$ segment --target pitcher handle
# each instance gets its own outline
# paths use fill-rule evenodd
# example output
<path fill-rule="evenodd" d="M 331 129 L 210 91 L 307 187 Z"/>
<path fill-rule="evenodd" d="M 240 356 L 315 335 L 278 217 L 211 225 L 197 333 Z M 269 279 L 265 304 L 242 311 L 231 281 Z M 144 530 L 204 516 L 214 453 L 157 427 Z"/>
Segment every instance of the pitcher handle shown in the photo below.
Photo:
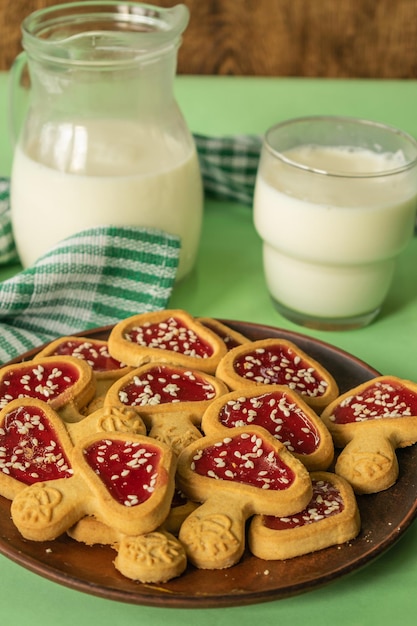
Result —
<path fill-rule="evenodd" d="M 27 62 L 27 56 L 25 52 L 21 52 L 15 59 L 10 71 L 9 90 L 8 115 L 9 138 L 13 149 L 17 144 L 25 117 L 28 109 L 30 85 L 30 79 Z"/>

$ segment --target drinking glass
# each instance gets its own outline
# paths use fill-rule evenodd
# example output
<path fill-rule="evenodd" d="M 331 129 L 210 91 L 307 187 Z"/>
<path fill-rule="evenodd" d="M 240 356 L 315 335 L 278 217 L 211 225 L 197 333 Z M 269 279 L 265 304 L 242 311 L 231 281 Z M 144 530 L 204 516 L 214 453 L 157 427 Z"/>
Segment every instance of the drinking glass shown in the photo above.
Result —
<path fill-rule="evenodd" d="M 378 314 L 390 288 L 397 258 L 409 242 L 414 230 L 417 201 L 417 142 L 413 137 L 395 128 L 370 121 L 345 117 L 317 116 L 294 119 L 275 125 L 265 133 L 254 194 L 254 225 L 263 241 L 263 258 L 266 282 L 276 309 L 285 317 L 300 325 L 321 329 L 345 329 L 362 327 L 370 323 Z"/>

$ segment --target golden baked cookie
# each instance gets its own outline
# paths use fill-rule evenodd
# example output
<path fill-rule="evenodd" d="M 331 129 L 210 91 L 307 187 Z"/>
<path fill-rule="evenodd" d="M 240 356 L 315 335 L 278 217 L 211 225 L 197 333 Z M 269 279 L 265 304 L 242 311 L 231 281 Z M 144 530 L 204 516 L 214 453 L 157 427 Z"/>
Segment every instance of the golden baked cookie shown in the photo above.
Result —
<path fill-rule="evenodd" d="M 146 435 L 147 431 L 146 426 L 142 419 L 134 409 L 126 406 L 113 406 L 109 404 L 101 407 L 90 413 L 83 419 L 75 423 L 66 423 L 67 430 L 74 444 L 75 443 L 92 434 L 117 432 L 122 433 L 130 433 L 142 435 Z"/>
<path fill-rule="evenodd" d="M 117 553 L 114 563 L 117 570 L 128 578 L 145 583 L 162 583 L 181 575 L 187 566 L 187 560 L 184 548 L 177 538 L 162 528 L 142 535 L 130 536 L 124 534 L 90 516 L 83 518 L 74 526 L 67 531 L 68 535 L 75 540 L 90 546 L 99 544 L 111 546 Z"/>
<path fill-rule="evenodd" d="M 24 397 L 41 399 L 51 405 L 59 414 L 61 418 L 68 422 L 78 421 L 84 417 L 82 411 L 95 395 L 96 385 L 92 369 L 86 362 L 72 356 L 50 356 L 5 366 L 0 369 L 0 408 L 6 406 L 11 400 Z"/>
<path fill-rule="evenodd" d="M 94 434 L 119 432 L 124 433 L 146 434 L 146 428 L 142 420 L 133 409 L 108 407 L 99 410 L 79 422 L 70 423 L 64 422 L 50 404 L 35 398 L 19 398 L 9 402 L 0 412 L 0 494 L 10 500 L 27 485 L 72 476 L 73 472 L 70 460 L 74 443 Z"/>
<path fill-rule="evenodd" d="M 336 462 L 335 471 L 349 481 L 356 493 L 374 493 L 387 489 L 397 481 L 399 469 L 395 449 L 417 443 L 417 383 L 391 376 L 381 376 L 370 380 L 346 392 L 333 401 L 323 412 L 321 417 L 331 433 L 336 446 L 343 449 Z"/>
<path fill-rule="evenodd" d="M 206 410 L 201 421 L 202 430 L 207 435 L 241 426 L 261 426 L 287 447 L 290 452 L 303 463 L 309 471 L 327 469 L 333 461 L 334 451 L 333 441 L 329 431 L 314 411 L 302 400 L 301 396 L 287 387 L 278 385 L 264 385 L 260 388 L 257 386 L 249 385 L 236 391 L 231 392 L 213 401 Z"/>
<path fill-rule="evenodd" d="M 149 435 L 170 445 L 177 454 L 190 443 L 201 436 L 199 428 L 203 412 L 214 399 L 228 391 L 226 384 L 207 373 L 166 363 L 150 363 L 134 370 L 114 383 L 105 396 L 105 405 L 134 408 L 145 422 Z"/>
<path fill-rule="evenodd" d="M 163 310 L 150 313 L 145 313 L 130 317 L 116 324 L 110 334 L 108 341 L 110 354 L 115 358 L 131 366 L 138 367 L 151 362 L 162 362 L 176 364 L 214 374 L 218 363 L 227 350 L 225 343 L 219 336 L 183 310 Z"/>
<path fill-rule="evenodd" d="M 200 317 L 196 319 L 205 326 L 217 334 L 224 342 L 228 350 L 243 344 L 248 343 L 252 341 L 226 324 L 216 319 L 208 317 Z"/>
<path fill-rule="evenodd" d="M 331 472 L 311 472 L 313 492 L 312 498 L 305 509 L 294 515 L 280 517 L 261 515 L 254 516 L 250 524 L 248 534 L 248 544 L 251 552 L 259 558 L 266 560 L 283 560 L 317 551 L 333 545 L 342 544 L 355 538 L 359 534 L 361 525 L 359 511 L 354 493 L 349 483 L 343 478 Z"/>
<path fill-rule="evenodd" d="M 120 541 L 114 563 L 116 569 L 125 576 L 134 580 L 138 580 L 143 583 L 163 583 L 181 575 L 187 567 L 187 558 L 184 548 L 177 538 L 162 529 L 142 535 L 134 536 L 124 536 Z"/>
<path fill-rule="evenodd" d="M 288 386 L 292 390 L 300 394 L 304 401 L 313 408 L 316 412 L 320 412 L 324 407 L 337 397 L 339 392 L 337 384 L 332 375 L 319 363 L 308 355 L 292 342 L 282 339 L 264 339 L 241 345 L 229 351 L 221 360 L 216 371 L 216 376 L 223 380 L 230 389 L 235 390 L 249 385 L 256 386 L 275 384 Z"/>
<path fill-rule="evenodd" d="M 132 434 L 112 433 L 99 434 L 84 439 L 73 447 L 70 457 L 73 476 L 34 484 L 20 491 L 11 503 L 11 514 L 14 523 L 24 538 L 36 541 L 52 540 L 67 530 L 86 515 L 92 515 L 102 522 L 127 535 L 139 535 L 151 532 L 160 526 L 168 516 L 175 486 L 175 463 L 173 453 L 167 446 L 147 437 Z"/>
<path fill-rule="evenodd" d="M 176 537 L 183 521 L 198 505 L 184 498 L 182 494 L 176 490 L 171 504 L 170 513 L 162 525 L 153 532 L 130 537 L 101 522 L 91 516 L 84 517 L 66 532 L 74 540 L 90 545 L 99 544 L 112 546 L 118 553 L 115 562 L 115 566 L 123 575 L 143 583 L 160 583 L 169 580 L 182 574 L 186 567 L 187 561 L 185 550 Z"/>
<path fill-rule="evenodd" d="M 245 545 L 245 523 L 250 516 L 256 513 L 290 515 L 302 509 L 312 497 L 311 481 L 307 469 L 287 449 L 263 428 L 254 426 L 230 429 L 227 435 L 218 433 L 198 440 L 188 446 L 179 456 L 177 470 L 177 485 L 189 499 L 203 503 L 184 520 L 178 536 L 185 547 L 188 559 L 199 569 L 220 569 L 229 567 L 238 562 L 243 553 Z"/>
<path fill-rule="evenodd" d="M 94 376 L 96 380 L 96 395 L 100 396 L 105 393 L 111 384 L 117 379 L 128 373 L 131 368 L 111 356 L 108 350 L 108 342 L 104 340 L 100 340 L 86 337 L 72 336 L 64 336 L 50 342 L 39 352 L 35 358 L 36 360 L 45 356 L 72 356 L 86 361 L 93 370 Z"/>

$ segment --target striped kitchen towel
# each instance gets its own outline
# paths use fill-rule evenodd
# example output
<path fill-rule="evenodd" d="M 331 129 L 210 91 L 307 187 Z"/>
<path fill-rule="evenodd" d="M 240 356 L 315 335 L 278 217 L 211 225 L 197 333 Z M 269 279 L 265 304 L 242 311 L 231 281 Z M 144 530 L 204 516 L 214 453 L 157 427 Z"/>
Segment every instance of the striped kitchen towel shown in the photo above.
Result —
<path fill-rule="evenodd" d="M 0 362 L 4 363 L 26 351 L 57 337 L 115 323 L 121 319 L 139 313 L 166 308 L 173 287 L 179 260 L 180 238 L 158 230 L 129 227 L 99 227 L 86 230 L 64 240 L 41 258 L 32 266 L 0 284 Z"/>

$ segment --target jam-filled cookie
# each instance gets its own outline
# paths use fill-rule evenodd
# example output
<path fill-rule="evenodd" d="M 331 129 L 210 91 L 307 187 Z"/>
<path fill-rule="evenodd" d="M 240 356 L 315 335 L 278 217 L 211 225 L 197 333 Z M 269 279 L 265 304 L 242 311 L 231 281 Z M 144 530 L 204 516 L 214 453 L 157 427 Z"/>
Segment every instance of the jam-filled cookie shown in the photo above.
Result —
<path fill-rule="evenodd" d="M 110 352 L 112 356 L 129 365 L 137 367 L 150 362 L 162 362 L 176 364 L 210 373 L 214 373 L 220 360 L 227 350 L 225 343 L 220 337 L 189 314 L 181 310 L 163 310 L 150 313 L 145 313 L 130 317 L 116 324 L 112 330 L 108 340 Z"/>
<path fill-rule="evenodd" d="M 4 407 L 12 400 L 18 398 L 37 398 L 49 403 L 59 414 L 61 418 L 68 422 L 76 422 L 84 417 L 82 411 L 95 395 L 96 385 L 92 369 L 86 362 L 71 356 L 50 356 L 5 366 L 0 369 L 0 408 Z"/>
<path fill-rule="evenodd" d="M 170 512 L 163 525 L 151 533 L 130 537 L 99 521 L 95 517 L 87 516 L 83 518 L 66 532 L 70 537 L 89 546 L 99 544 L 112 546 L 118 553 L 115 563 L 116 568 L 125 576 L 144 583 L 158 583 L 167 581 L 182 574 L 186 567 L 187 560 L 184 548 L 176 537 L 183 521 L 198 505 L 186 499 L 177 489 L 172 500 Z"/>
<path fill-rule="evenodd" d="M 203 372 L 165 363 L 152 363 L 136 369 L 114 383 L 105 396 L 105 405 L 134 408 L 144 421 L 151 436 L 170 445 L 177 454 L 190 443 L 201 436 L 199 428 L 202 415 L 211 402 L 228 391 L 226 385 L 216 378 Z"/>
<path fill-rule="evenodd" d="M 132 434 L 108 433 L 104 436 L 100 433 L 87 438 L 76 444 L 70 453 L 69 458 L 73 472 L 72 476 L 30 485 L 18 493 L 12 502 L 11 511 L 13 521 L 24 538 L 36 541 L 52 540 L 67 530 L 86 515 L 92 515 L 102 522 L 127 535 L 133 536 L 152 532 L 162 524 L 168 515 L 175 487 L 175 465 L 173 453 L 167 446 L 147 437 Z"/>
<path fill-rule="evenodd" d="M 305 509 L 294 515 L 279 517 L 263 515 L 254 516 L 249 526 L 248 541 L 250 551 L 259 558 L 267 560 L 283 560 L 317 551 L 333 545 L 341 544 L 355 538 L 360 532 L 360 516 L 354 492 L 348 482 L 342 478 L 330 472 L 312 472 L 311 476 L 313 491 L 313 496 Z"/>
<path fill-rule="evenodd" d="M 224 342 L 228 350 L 251 341 L 241 333 L 235 330 L 226 324 L 216 319 L 207 317 L 202 317 L 198 318 L 198 321 L 218 335 Z"/>
<path fill-rule="evenodd" d="M 110 545 L 117 553 L 114 563 L 117 570 L 128 578 L 145 583 L 162 583 L 181 575 L 187 566 L 187 560 L 184 548 L 177 538 L 163 528 L 142 535 L 128 536 L 109 526 L 99 521 L 95 517 L 89 516 L 83 518 L 74 526 L 67 531 L 68 535 L 75 540 L 89 546 L 98 545 Z"/>
<path fill-rule="evenodd" d="M 100 396 L 105 393 L 114 381 L 128 373 L 131 368 L 122 363 L 110 355 L 107 341 L 77 336 L 66 336 L 57 339 L 47 344 L 37 355 L 35 359 L 41 358 L 45 356 L 72 356 L 83 360 L 87 362 L 93 370 L 96 381 L 96 395 Z"/>
<path fill-rule="evenodd" d="M 229 351 L 221 360 L 216 371 L 216 375 L 227 384 L 230 389 L 235 390 L 250 385 L 257 386 L 269 384 L 285 385 L 300 394 L 305 402 L 318 412 L 338 396 L 339 391 L 337 384 L 332 375 L 319 363 L 290 341 L 282 339 L 264 339 L 241 345 Z"/>
<path fill-rule="evenodd" d="M 263 428 L 254 426 L 231 429 L 228 433 L 207 436 L 191 444 L 179 455 L 177 471 L 177 484 L 187 497 L 202 504 L 186 518 L 180 529 L 179 538 L 185 547 L 188 559 L 196 566 L 203 569 L 220 569 L 232 566 L 241 558 L 245 545 L 245 523 L 250 516 L 256 513 L 290 515 L 302 509 L 312 497 L 311 481 L 307 469 L 287 449 Z"/>
<path fill-rule="evenodd" d="M 27 486 L 60 478 L 70 478 L 73 474 L 71 459 L 72 443 L 64 423 L 50 405 L 38 399 L 17 399 L 9 402 L 0 412 L 0 494 L 4 497 L 11 500 Z"/>
<path fill-rule="evenodd" d="M 11 499 L 27 485 L 71 476 L 73 472 L 70 461 L 73 445 L 82 439 L 93 434 L 118 432 L 146 435 L 146 426 L 137 413 L 132 409 L 120 407 L 106 407 L 78 422 L 64 422 L 50 404 L 35 398 L 20 398 L 10 401 L 0 412 L 0 494 Z"/>
<path fill-rule="evenodd" d="M 282 443 L 286 446 L 288 450 L 306 466 L 309 471 L 328 468 L 333 461 L 334 449 L 332 438 L 327 428 L 313 410 L 302 400 L 300 395 L 292 391 L 288 387 L 276 385 L 265 385 L 261 388 L 249 385 L 245 388 L 227 394 L 213 401 L 204 413 L 201 424 L 202 429 L 206 435 L 236 427 L 257 425 L 263 427 Z"/>
<path fill-rule="evenodd" d="M 356 493 L 375 493 L 388 488 L 397 481 L 399 470 L 395 449 L 417 443 L 417 383 L 390 376 L 381 376 L 370 380 L 341 395 L 324 410 L 321 417 L 331 433 L 336 446 L 342 449 L 335 466 L 336 473 L 346 478 L 354 488 Z"/>

